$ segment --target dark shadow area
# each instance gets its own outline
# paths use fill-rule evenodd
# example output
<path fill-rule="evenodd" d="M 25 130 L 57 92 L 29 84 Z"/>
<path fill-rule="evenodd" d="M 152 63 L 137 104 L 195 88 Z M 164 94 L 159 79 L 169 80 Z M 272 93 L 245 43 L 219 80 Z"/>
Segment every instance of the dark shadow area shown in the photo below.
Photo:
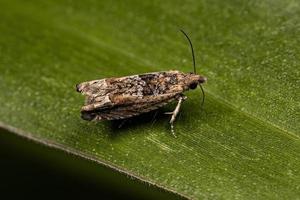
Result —
<path fill-rule="evenodd" d="M 112 139 L 122 135 L 125 134 L 130 128 L 130 130 L 138 128 L 140 129 L 140 127 L 145 126 L 149 127 L 150 126 L 154 126 L 157 124 L 163 125 L 165 127 L 165 131 L 168 132 L 170 131 L 170 126 L 169 121 L 171 117 L 171 115 L 163 114 L 169 110 L 162 108 L 156 110 L 146 113 L 133 117 L 127 119 L 119 120 L 108 121 L 104 121 L 110 129 L 110 135 L 109 135 Z"/>
<path fill-rule="evenodd" d="M 1 197 L 7 196 L 9 199 L 20 198 L 29 198 L 33 199 L 38 198 L 71 198 L 73 197 L 86 199 L 90 197 L 98 199 L 177 199 L 183 199 L 176 195 L 162 190 L 158 188 L 134 179 L 128 177 L 107 167 L 95 163 L 66 153 L 60 150 L 53 149 L 28 140 L 8 132 L 0 128 L 0 179 Z"/>

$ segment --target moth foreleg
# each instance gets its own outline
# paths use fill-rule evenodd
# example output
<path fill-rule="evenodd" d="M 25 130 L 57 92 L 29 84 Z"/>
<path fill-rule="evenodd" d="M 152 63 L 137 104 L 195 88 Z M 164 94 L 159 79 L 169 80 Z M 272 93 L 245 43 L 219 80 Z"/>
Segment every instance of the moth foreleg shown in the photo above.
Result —
<path fill-rule="evenodd" d="M 171 128 L 171 132 L 175 138 L 176 136 L 174 130 L 174 121 L 175 121 L 178 114 L 179 113 L 182 102 L 188 97 L 182 95 L 178 97 L 178 102 L 176 107 L 173 112 L 164 113 L 167 114 L 172 114 L 171 118 L 169 124 L 170 122 Z"/>

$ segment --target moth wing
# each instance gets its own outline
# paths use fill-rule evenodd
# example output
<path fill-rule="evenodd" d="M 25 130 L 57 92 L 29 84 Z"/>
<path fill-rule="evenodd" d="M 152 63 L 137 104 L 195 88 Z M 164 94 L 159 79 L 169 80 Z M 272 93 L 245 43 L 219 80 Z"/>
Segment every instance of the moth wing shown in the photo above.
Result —
<path fill-rule="evenodd" d="M 86 96 L 86 105 L 94 103 L 103 104 L 107 107 L 108 100 L 114 96 L 117 96 L 121 94 L 125 96 L 129 94 L 132 96 L 142 96 L 141 90 L 142 90 L 141 85 L 139 84 L 144 83 L 140 81 L 139 75 L 134 75 L 132 76 L 128 76 L 117 78 L 110 78 L 90 81 L 81 83 L 76 86 L 77 87 L 77 91 L 81 93 Z"/>
<path fill-rule="evenodd" d="M 103 110 L 108 109 L 110 109 L 116 106 L 125 106 L 132 105 L 138 101 L 142 97 L 127 95 L 121 95 L 123 94 L 117 95 L 112 94 L 108 94 L 104 96 L 99 96 L 95 98 L 94 97 L 92 101 L 87 100 L 86 104 L 82 107 L 81 111 L 84 112 L 90 112 Z M 87 98 L 92 98 L 89 96 L 87 96 Z"/>
<path fill-rule="evenodd" d="M 165 94 L 154 96 L 147 96 L 141 99 L 136 99 L 133 103 L 129 103 L 116 105 L 115 106 L 107 109 L 103 109 L 96 111 L 97 110 L 90 112 L 83 112 L 82 115 L 83 118 L 89 120 L 113 120 L 129 118 L 135 116 L 157 109 L 167 104 L 175 99 L 178 94 L 179 93 L 168 93 L 170 94 Z"/>
<path fill-rule="evenodd" d="M 89 81 L 77 85 L 77 91 L 80 92 L 86 96 L 86 101 L 81 110 L 82 113 L 106 113 L 108 115 L 125 118 L 153 110 L 166 104 L 171 99 L 183 90 L 180 86 L 175 84 L 172 88 L 168 88 L 164 80 L 171 80 L 176 81 L 176 76 L 173 75 L 179 72 L 173 71 L 167 71 L 165 72 L 156 72 L 129 76 L 117 78 L 111 78 Z M 106 117 L 102 116 L 102 118 L 110 118 L 115 119 L 112 117 Z M 114 113 L 117 112 L 123 112 L 124 113 Z M 137 107 L 141 110 L 136 110 Z M 125 114 L 127 112 L 130 114 Z"/>
<path fill-rule="evenodd" d="M 83 94 L 83 95 L 90 96 L 94 96 L 95 94 L 104 95 L 108 92 L 109 88 L 106 82 L 106 79 L 100 79 L 98 80 L 94 80 L 86 82 L 82 82 L 82 83 L 76 85 L 77 91 Z"/>
<path fill-rule="evenodd" d="M 91 98 L 95 98 L 97 96 L 103 96 L 109 93 L 116 91 L 119 93 L 128 93 L 136 95 L 140 92 L 141 87 L 146 86 L 151 86 L 149 85 L 157 86 L 162 84 L 161 81 L 165 78 L 169 79 L 172 78 L 176 81 L 176 73 L 180 73 L 177 71 L 162 71 L 160 72 L 144 73 L 144 74 L 128 76 L 116 78 L 111 78 L 95 80 L 90 81 L 81 83 L 77 85 L 77 91 Z"/>

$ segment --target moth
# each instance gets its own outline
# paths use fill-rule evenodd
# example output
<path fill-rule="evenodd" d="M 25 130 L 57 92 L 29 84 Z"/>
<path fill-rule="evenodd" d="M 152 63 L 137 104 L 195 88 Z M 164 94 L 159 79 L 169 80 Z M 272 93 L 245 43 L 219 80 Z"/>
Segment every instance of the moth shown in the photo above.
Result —
<path fill-rule="evenodd" d="M 175 137 L 174 126 L 174 122 L 179 112 L 182 102 L 187 98 L 183 93 L 191 89 L 196 89 L 199 84 L 203 94 L 202 105 L 204 102 L 204 91 L 201 84 L 205 83 L 207 79 L 204 76 L 196 74 L 195 59 L 192 42 L 186 33 L 182 30 L 180 30 L 187 39 L 190 45 L 193 59 L 194 72 L 186 73 L 175 70 L 156 72 L 128 76 L 116 78 L 107 78 L 79 83 L 76 86 L 77 91 L 86 96 L 84 107 L 81 108 L 81 115 L 82 119 L 92 121 L 117 120 L 129 118 L 158 109 L 173 101 L 177 101 L 177 105 L 173 111 L 165 114 L 171 114 L 170 124 L 171 126 L 171 132 Z"/>

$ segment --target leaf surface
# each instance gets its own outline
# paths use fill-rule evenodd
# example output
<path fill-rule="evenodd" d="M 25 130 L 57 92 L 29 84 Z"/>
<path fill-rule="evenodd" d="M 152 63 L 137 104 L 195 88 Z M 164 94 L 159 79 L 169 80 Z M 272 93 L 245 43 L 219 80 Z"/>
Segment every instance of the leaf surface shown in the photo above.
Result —
<path fill-rule="evenodd" d="M 279 1 L 228 1 L 214 0 L 189 1 L 185 3 L 181 1 L 96 1 L 92 0 L 80 1 L 60 0 L 40 1 L 0 0 L 0 101 L 1 105 L 0 116 L 1 126 L 14 132 L 42 143 L 91 159 L 142 180 L 192 199 L 295 199 L 300 197 L 299 87 L 300 45 L 300 4 L 297 0 Z M 80 82 L 114 76 L 123 76 L 148 72 L 175 69 L 187 72 L 193 69 L 188 45 L 178 28 L 184 29 L 192 39 L 196 53 L 198 72 L 208 77 L 208 81 L 205 85 L 206 97 L 204 108 L 200 108 L 201 94 L 199 90 L 187 92 L 188 99 L 183 104 L 180 115 L 175 124 L 177 138 L 171 137 L 167 117 L 160 114 L 153 119 L 153 113 L 132 119 L 121 128 L 114 122 L 93 123 L 81 120 L 79 111 L 84 99 L 75 90 L 75 85 Z M 174 109 L 175 103 L 163 109 L 168 111 Z"/>

